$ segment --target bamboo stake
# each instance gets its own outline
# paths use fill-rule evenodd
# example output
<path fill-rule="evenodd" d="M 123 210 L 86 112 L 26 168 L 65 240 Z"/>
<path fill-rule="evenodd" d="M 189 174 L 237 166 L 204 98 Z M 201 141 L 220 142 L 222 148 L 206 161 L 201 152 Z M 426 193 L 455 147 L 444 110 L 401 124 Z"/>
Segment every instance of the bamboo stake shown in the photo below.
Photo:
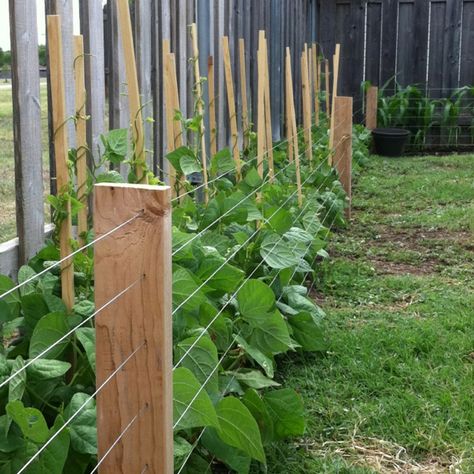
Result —
<path fill-rule="evenodd" d="M 245 53 L 245 41 L 243 38 L 239 38 L 240 75 L 241 92 L 242 108 L 242 116 L 243 138 L 243 148 L 246 149 L 249 147 L 249 122 L 248 109 L 246 72 Z"/>
<path fill-rule="evenodd" d="M 214 156 L 217 152 L 217 139 L 216 120 L 215 97 L 215 92 L 214 69 L 214 64 L 213 57 L 209 55 L 208 60 L 208 84 L 209 106 L 209 112 L 210 134 L 210 147 L 211 155 Z"/>
<path fill-rule="evenodd" d="M 329 69 L 329 63 L 328 59 L 325 59 L 324 64 L 325 62 L 325 86 L 326 112 L 328 123 L 329 123 L 331 115 L 330 104 L 330 96 Z"/>
<path fill-rule="evenodd" d="M 266 38 L 263 38 L 263 46 L 264 50 L 263 57 L 264 63 L 265 85 L 264 97 L 265 107 L 266 136 L 266 151 L 268 163 L 269 177 L 269 181 L 273 183 L 274 175 L 274 158 L 273 154 L 272 131 L 271 101 L 270 96 L 269 68 L 268 63 L 268 49 L 267 42 Z"/>
<path fill-rule="evenodd" d="M 125 60 L 126 77 L 128 86 L 129 108 L 130 118 L 134 148 L 135 172 L 138 182 L 144 181 L 147 182 L 147 176 L 143 173 L 146 166 L 143 123 L 138 82 L 135 54 L 133 43 L 133 35 L 130 16 L 129 4 L 128 0 L 117 0 L 117 12 Z"/>
<path fill-rule="evenodd" d="M 59 15 L 47 15 L 47 23 L 48 43 L 50 67 L 51 95 L 54 149 L 55 153 L 57 188 L 58 194 L 69 192 L 69 175 L 67 163 L 68 158 L 67 125 L 64 73 L 61 27 L 61 20 Z M 67 308 L 71 310 L 74 304 L 74 270 L 72 258 L 61 263 L 61 282 L 62 298 Z M 60 258 L 63 259 L 72 253 L 71 243 L 72 237 L 71 200 L 67 199 L 67 216 L 61 221 L 59 230 Z"/>
<path fill-rule="evenodd" d="M 237 174 L 237 181 L 240 181 L 241 176 L 240 153 L 238 145 L 238 134 L 234 87 L 232 75 L 230 52 L 228 37 L 224 36 L 222 39 L 223 56 L 227 95 L 229 114 L 229 118 L 231 133 L 231 138 L 232 142 L 231 146 Z"/>
<path fill-rule="evenodd" d="M 197 112 L 201 117 L 200 129 L 201 149 L 201 163 L 203 171 L 204 197 L 205 203 L 208 204 L 208 183 L 207 162 L 206 143 L 204 119 L 203 101 L 202 94 L 201 78 L 199 66 L 199 53 L 197 31 L 196 23 L 191 24 L 191 35 L 193 47 L 194 73 L 195 77 L 196 89 Z"/>
<path fill-rule="evenodd" d="M 338 79 L 339 71 L 340 49 L 340 44 L 336 44 L 335 54 L 333 56 L 333 79 L 332 100 L 331 109 L 334 110 L 335 99 L 338 94 Z M 329 146 L 330 150 L 333 150 L 334 144 L 334 129 L 335 125 L 333 112 L 331 116 L 330 129 L 330 135 Z M 330 165 L 332 162 L 332 154 L 330 154 L 329 159 Z"/>
<path fill-rule="evenodd" d="M 87 149 L 86 126 L 86 95 L 84 69 L 84 57 L 83 38 L 81 34 L 74 37 L 74 69 L 75 91 L 76 129 L 76 147 L 77 193 L 78 201 L 82 204 L 82 208 L 78 212 L 77 222 L 79 242 L 82 247 L 86 243 L 84 237 L 88 230 L 87 221 L 88 214 L 87 183 Z"/>
<path fill-rule="evenodd" d="M 257 168 L 260 177 L 263 178 L 263 166 L 266 144 L 265 108 L 265 91 L 264 55 L 263 42 L 262 31 L 260 31 L 259 44 L 259 48 L 257 52 L 258 79 L 257 106 Z"/>
<path fill-rule="evenodd" d="M 320 112 L 319 94 L 320 88 L 320 72 L 319 74 L 320 68 L 319 61 L 317 53 L 317 46 L 314 42 L 312 52 L 313 58 L 312 63 L 313 69 L 312 69 L 314 92 L 314 99 L 315 121 L 315 125 L 317 126 L 319 125 L 320 117 L 319 118 Z"/>
<path fill-rule="evenodd" d="M 286 91 L 287 109 L 289 113 L 290 130 L 289 135 L 289 140 L 293 142 L 293 150 L 295 165 L 297 185 L 298 204 L 300 208 L 302 205 L 302 198 L 301 179 L 300 170 L 299 151 L 297 130 L 295 109 L 293 91 L 292 69 L 290 48 L 286 47 Z"/>
<path fill-rule="evenodd" d="M 307 55 L 304 51 L 301 58 L 302 91 L 303 109 L 303 120 L 305 144 L 306 157 L 311 166 L 312 158 L 312 134 L 311 105 L 311 101 L 309 79 L 309 75 L 307 59 Z"/>

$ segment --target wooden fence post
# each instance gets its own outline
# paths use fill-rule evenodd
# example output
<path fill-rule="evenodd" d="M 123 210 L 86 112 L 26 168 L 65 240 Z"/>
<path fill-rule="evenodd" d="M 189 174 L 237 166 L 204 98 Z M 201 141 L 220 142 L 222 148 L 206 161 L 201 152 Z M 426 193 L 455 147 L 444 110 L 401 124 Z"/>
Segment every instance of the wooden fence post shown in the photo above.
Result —
<path fill-rule="evenodd" d="M 210 148 L 211 156 L 214 156 L 217 152 L 217 140 L 216 119 L 215 92 L 214 62 L 212 56 L 208 56 L 208 99 L 210 135 Z"/>
<path fill-rule="evenodd" d="M 378 92 L 378 87 L 374 86 L 370 86 L 367 91 L 366 98 L 366 128 L 372 130 L 376 128 L 377 126 Z"/>
<path fill-rule="evenodd" d="M 243 142 L 243 148 L 247 149 L 249 145 L 249 119 L 248 110 L 247 87 L 247 76 L 246 72 L 245 51 L 245 42 L 244 38 L 239 38 L 239 71 L 240 75 L 241 95 L 242 112 Z"/>
<path fill-rule="evenodd" d="M 230 53 L 229 44 L 229 40 L 227 36 L 222 37 L 222 42 L 224 65 L 228 105 L 229 118 L 231 134 L 231 145 L 233 157 L 236 166 L 237 176 L 237 181 L 239 181 L 241 176 L 240 153 L 238 143 L 238 134 L 234 87 L 232 73 Z"/>
<path fill-rule="evenodd" d="M 257 99 L 257 169 L 260 177 L 263 178 L 265 149 L 266 149 L 266 135 L 265 112 L 265 75 L 264 68 L 265 64 L 264 59 L 263 37 L 264 32 L 260 30 L 259 37 L 259 47 L 257 53 L 258 78 Z"/>
<path fill-rule="evenodd" d="M 69 191 L 68 187 L 70 183 L 67 163 L 68 157 L 68 145 L 67 138 L 68 134 L 65 95 L 65 90 L 62 53 L 61 21 L 59 15 L 47 15 L 47 27 L 50 68 L 50 74 L 52 97 L 53 131 L 56 166 L 57 188 L 58 195 Z M 62 297 L 66 306 L 70 310 L 74 304 L 74 271 L 72 258 L 61 263 L 61 281 Z M 71 254 L 72 250 L 71 246 L 72 234 L 71 203 L 67 199 L 67 216 L 62 220 L 59 231 L 60 249 L 60 257 L 64 258 Z"/>
<path fill-rule="evenodd" d="M 199 54 L 198 39 L 196 23 L 191 24 L 191 36 L 193 48 L 194 74 L 195 75 L 196 107 L 197 112 L 201 117 L 200 129 L 201 155 L 201 163 L 203 171 L 204 196 L 204 200 L 207 205 L 208 201 L 208 181 L 207 162 L 206 141 L 204 119 L 204 114 L 203 99 L 200 70 L 199 61 Z"/>
<path fill-rule="evenodd" d="M 330 104 L 330 83 L 329 79 L 330 75 L 329 68 L 329 61 L 330 60 L 326 59 L 324 60 L 325 66 L 325 92 L 326 112 L 328 123 L 329 125 L 331 115 Z"/>
<path fill-rule="evenodd" d="M 36 2 L 32 3 L 26 0 L 10 1 L 10 30 L 12 57 L 12 90 L 14 125 L 15 184 L 16 208 L 16 221 L 19 243 L 18 266 L 24 264 L 39 251 L 44 242 L 43 178 L 42 168 L 41 133 L 40 125 L 41 119 L 39 67 L 37 49 L 37 29 Z"/>
<path fill-rule="evenodd" d="M 77 199 L 82 203 L 83 207 L 78 211 L 77 224 L 77 231 L 81 246 L 85 244 L 84 236 L 88 229 L 87 221 L 88 215 L 87 182 L 87 154 L 86 117 L 86 95 L 84 69 L 84 56 L 83 39 L 82 35 L 74 36 L 74 60 L 75 94 L 76 126 L 76 159 L 77 181 Z"/>
<path fill-rule="evenodd" d="M 129 6 L 128 0 L 117 0 L 118 4 L 118 10 L 117 10 L 123 49 L 125 60 L 130 119 L 134 144 L 135 173 L 138 181 L 147 180 L 146 176 L 144 176 L 143 167 L 146 163 L 144 133 L 142 114 L 142 109 L 139 90 L 135 54 L 133 43 L 133 37 Z"/>
<path fill-rule="evenodd" d="M 335 123 L 334 138 L 334 152 L 333 163 L 339 175 L 339 179 L 346 193 L 349 200 L 349 205 L 346 211 L 346 215 L 350 220 L 351 214 L 351 189 L 352 167 L 352 123 L 353 101 L 352 97 L 336 97 L 334 102 L 333 115 Z"/>
<path fill-rule="evenodd" d="M 271 105 L 268 58 L 268 47 L 266 38 L 263 38 L 263 47 L 264 51 L 263 55 L 265 80 L 264 89 L 265 122 L 266 136 L 266 151 L 268 164 L 269 178 L 270 182 L 273 182 L 274 174 L 274 164 L 272 134 L 272 124 Z"/>
<path fill-rule="evenodd" d="M 313 57 L 312 61 L 313 67 L 312 73 L 313 77 L 314 95 L 315 124 L 317 127 L 319 124 L 319 120 L 320 120 L 319 116 L 320 106 L 319 100 L 320 82 L 320 68 L 318 56 L 316 43 L 314 43 L 312 50 Z"/>
<path fill-rule="evenodd" d="M 171 220 L 170 187 L 162 186 L 99 183 L 95 186 L 94 205 L 94 226 L 96 238 L 131 218 L 138 216 L 110 238 L 105 238 L 95 244 L 95 304 L 98 309 L 122 292 L 120 300 L 103 309 L 96 320 L 96 383 L 99 388 L 126 359 L 130 358 L 120 371 L 104 385 L 97 395 L 98 457 L 101 461 L 99 474 L 123 474 L 147 472 L 161 474 L 173 474 L 172 383 L 171 244 Z M 112 450 L 108 451 L 119 438 Z"/>
<path fill-rule="evenodd" d="M 333 81 L 332 96 L 331 109 L 333 110 L 335 106 L 335 99 L 338 95 L 338 79 L 339 73 L 340 51 L 340 44 L 336 44 L 335 53 L 333 56 Z M 334 132 L 335 124 L 333 115 L 332 113 L 330 124 L 330 130 L 329 147 L 332 151 L 334 144 Z M 330 159 L 331 161 L 331 154 Z"/>
<path fill-rule="evenodd" d="M 308 60 L 308 56 L 306 51 L 303 51 L 301 58 L 301 66 L 302 88 L 303 116 L 303 125 L 304 129 L 303 134 L 305 139 L 306 157 L 310 165 L 312 161 L 312 130 L 311 107 L 311 95 L 309 79 Z"/>

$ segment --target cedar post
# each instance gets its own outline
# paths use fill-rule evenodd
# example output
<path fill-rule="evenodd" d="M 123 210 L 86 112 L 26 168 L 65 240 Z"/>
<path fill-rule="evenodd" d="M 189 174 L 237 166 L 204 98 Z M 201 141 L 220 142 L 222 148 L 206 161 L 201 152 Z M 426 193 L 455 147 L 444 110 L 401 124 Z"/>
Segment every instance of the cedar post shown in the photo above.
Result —
<path fill-rule="evenodd" d="M 58 194 L 68 192 L 70 183 L 67 163 L 68 157 L 67 124 L 64 75 L 62 51 L 61 20 L 59 15 L 47 15 L 48 50 L 50 63 L 51 96 L 54 147 L 56 167 L 57 189 Z M 62 298 L 69 311 L 74 305 L 74 271 L 72 258 L 61 263 L 61 282 Z M 67 199 L 67 215 L 62 221 L 59 229 L 60 257 L 64 258 L 71 254 L 72 250 L 71 246 L 72 234 L 71 203 Z"/>
<path fill-rule="evenodd" d="M 350 220 L 351 214 L 351 189 L 352 167 L 352 119 L 353 101 L 352 97 L 335 97 L 333 113 L 335 123 L 334 138 L 334 153 L 333 162 L 339 176 L 339 179 L 346 193 L 349 200 L 349 205 L 346 211 L 346 215 Z"/>
<path fill-rule="evenodd" d="M 234 162 L 236 167 L 237 181 L 239 181 L 241 176 L 240 153 L 238 143 L 238 134 L 234 87 L 232 73 L 230 53 L 229 44 L 229 40 L 227 36 L 223 36 L 222 39 L 222 43 L 224 66 L 226 85 L 230 126 L 231 134 L 231 145 Z"/>
<path fill-rule="evenodd" d="M 263 55 L 265 80 L 264 89 L 265 87 L 264 95 L 265 117 L 266 143 L 266 151 L 268 163 L 269 181 L 273 183 L 274 173 L 274 161 L 273 152 L 272 129 L 271 105 L 269 76 L 268 53 L 267 39 L 264 36 L 263 41 L 263 47 L 264 51 Z"/>
<path fill-rule="evenodd" d="M 264 64 L 265 66 L 264 58 L 263 37 L 264 32 L 260 30 L 259 41 L 259 48 L 257 52 L 258 78 L 257 101 L 257 169 L 260 177 L 263 178 L 263 167 L 266 144 L 265 106 L 265 81 Z"/>
<path fill-rule="evenodd" d="M 301 60 L 302 93 L 303 107 L 303 124 L 304 128 L 303 135 L 305 139 L 306 157 L 310 166 L 312 161 L 312 130 L 311 107 L 311 95 L 309 79 L 308 60 L 308 56 L 306 50 L 302 53 Z"/>
<path fill-rule="evenodd" d="M 325 62 L 325 92 L 326 112 L 328 123 L 330 122 L 331 111 L 330 108 L 330 84 L 329 79 L 330 75 L 329 68 L 329 60 L 325 58 L 324 64 Z"/>
<path fill-rule="evenodd" d="M 336 44 L 335 53 L 333 56 L 333 82 L 332 97 L 331 108 L 333 111 L 335 104 L 335 99 L 338 95 L 338 79 L 339 73 L 340 51 L 340 44 Z M 333 116 L 331 114 L 330 128 L 330 132 L 329 147 L 331 151 L 334 145 L 334 132 L 335 124 Z M 330 157 L 331 160 L 331 154 Z"/>
<path fill-rule="evenodd" d="M 138 216 L 112 237 L 103 239 L 95 244 L 95 304 L 98 309 L 121 293 L 120 300 L 103 309 L 96 320 L 96 383 L 99 388 L 120 365 L 124 364 L 121 370 L 106 383 L 97 395 L 98 457 L 100 461 L 99 474 L 122 474 L 147 472 L 161 474 L 173 474 L 172 385 L 171 245 L 171 220 L 170 187 L 161 186 L 100 183 L 94 187 L 94 234 L 99 237 L 132 217 Z"/>
<path fill-rule="evenodd" d="M 249 120 L 248 111 L 247 88 L 247 76 L 246 72 L 245 51 L 245 42 L 244 38 L 239 38 L 239 56 L 240 66 L 239 70 L 240 74 L 241 96 L 242 108 L 242 115 L 243 137 L 243 148 L 247 149 L 249 145 Z"/>
<path fill-rule="evenodd" d="M 378 97 L 378 87 L 370 86 L 367 91 L 366 98 L 366 128 L 372 130 L 377 127 L 377 113 L 378 103 L 377 105 Z"/>
<path fill-rule="evenodd" d="M 216 133 L 217 135 L 216 122 L 215 93 L 214 65 L 213 56 L 208 56 L 208 98 L 209 115 L 210 137 L 210 148 L 211 156 L 215 156 L 217 152 L 217 140 Z"/>
<path fill-rule="evenodd" d="M 76 128 L 76 143 L 77 197 L 83 206 L 78 212 L 77 222 L 79 241 L 81 245 L 85 244 L 84 236 L 88 229 L 87 222 L 88 213 L 87 184 L 87 154 L 86 117 L 86 95 L 84 69 L 84 56 L 83 39 L 82 35 L 74 36 L 74 60 L 75 92 Z"/>
<path fill-rule="evenodd" d="M 314 42 L 312 50 L 313 57 L 312 61 L 313 71 L 312 69 L 314 92 L 314 98 L 315 120 L 315 125 L 318 126 L 319 124 L 319 114 L 320 106 L 319 102 L 320 80 L 320 68 L 317 50 L 317 46 Z"/>

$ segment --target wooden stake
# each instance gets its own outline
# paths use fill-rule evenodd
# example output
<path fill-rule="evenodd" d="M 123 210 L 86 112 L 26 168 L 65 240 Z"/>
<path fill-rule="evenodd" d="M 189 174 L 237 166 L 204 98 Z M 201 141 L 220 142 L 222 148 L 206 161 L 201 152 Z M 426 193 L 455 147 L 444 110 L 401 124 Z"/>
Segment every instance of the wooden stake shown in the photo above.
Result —
<path fill-rule="evenodd" d="M 304 51 L 301 58 L 302 91 L 303 109 L 303 122 L 304 130 L 303 134 L 305 139 L 306 158 L 311 165 L 312 159 L 312 131 L 311 108 L 311 101 L 309 79 L 309 75 L 307 59 L 307 55 Z"/>
<path fill-rule="evenodd" d="M 52 95 L 51 100 L 53 124 L 53 133 L 56 169 L 57 189 L 59 195 L 68 192 L 70 183 L 67 162 L 68 158 L 67 123 L 62 45 L 61 22 L 60 15 L 47 15 L 48 46 L 49 52 L 51 91 Z M 62 298 L 69 311 L 73 308 L 75 296 L 74 291 L 74 270 L 72 258 L 61 263 L 61 282 Z M 71 203 L 67 200 L 67 215 L 61 222 L 59 232 L 60 254 L 61 259 L 71 254 L 72 250 L 71 246 L 72 234 Z"/>
<path fill-rule="evenodd" d="M 325 86 L 326 112 L 328 123 L 330 122 L 331 113 L 330 106 L 330 86 L 329 75 L 330 77 L 329 68 L 329 63 L 328 59 L 325 59 L 324 64 L 325 62 Z"/>
<path fill-rule="evenodd" d="M 249 122 L 248 109 L 246 73 L 245 50 L 245 41 L 243 38 L 239 38 L 240 79 L 241 90 L 242 112 L 243 141 L 243 148 L 246 149 L 249 147 L 249 139 L 250 127 Z"/>
<path fill-rule="evenodd" d="M 263 57 L 264 63 L 265 85 L 264 95 L 265 109 L 266 135 L 266 151 L 268 163 L 269 177 L 269 181 L 273 183 L 274 173 L 274 160 L 273 153 L 272 130 L 271 100 L 270 95 L 269 69 L 268 60 L 268 47 L 266 38 L 263 38 L 263 46 L 264 50 Z"/>
<path fill-rule="evenodd" d="M 312 52 L 313 57 L 312 62 L 313 69 L 312 69 L 314 92 L 314 99 L 315 121 L 315 125 L 318 126 L 319 124 L 320 116 L 319 118 L 320 112 L 319 96 L 320 88 L 320 68 L 319 61 L 317 53 L 317 46 L 314 42 Z"/>
<path fill-rule="evenodd" d="M 333 56 L 333 79 L 332 98 L 332 102 L 331 109 L 334 110 L 335 99 L 338 94 L 338 84 L 339 68 L 340 48 L 340 44 L 336 44 L 335 54 Z M 334 144 L 334 129 L 335 125 L 334 118 L 331 116 L 330 132 L 329 147 L 332 151 Z M 329 156 L 330 160 L 332 159 L 331 153 Z"/>
<path fill-rule="evenodd" d="M 351 188 L 352 166 L 352 119 L 353 101 L 351 97 L 336 97 L 334 102 L 333 115 L 336 126 L 334 133 L 334 165 L 338 173 L 340 181 L 346 193 L 349 200 L 349 206 L 346 211 L 347 218 L 351 218 Z"/>
<path fill-rule="evenodd" d="M 217 138 L 216 119 L 215 96 L 214 64 L 213 57 L 209 55 L 208 60 L 208 84 L 209 106 L 209 113 L 210 135 L 210 146 L 211 156 L 214 156 L 217 152 Z"/>
<path fill-rule="evenodd" d="M 289 48 L 286 48 L 285 69 L 285 99 L 286 122 L 286 132 L 288 147 L 288 157 L 290 164 L 294 159 L 294 142 L 293 131 L 292 108 L 290 102 L 290 97 L 293 98 L 292 82 L 291 73 L 291 57 Z"/>
<path fill-rule="evenodd" d="M 295 163 L 298 203 L 300 208 L 302 205 L 302 198 L 301 179 L 300 170 L 299 151 L 297 130 L 295 109 L 293 91 L 292 69 L 291 62 L 291 55 L 290 50 L 287 46 L 286 51 L 286 92 L 287 108 L 289 112 L 290 132 L 289 140 L 293 140 L 293 150 Z"/>
<path fill-rule="evenodd" d="M 377 126 L 378 92 L 378 87 L 370 86 L 367 91 L 366 98 L 366 127 L 370 130 L 374 130 Z"/>
<path fill-rule="evenodd" d="M 146 158 L 144 144 L 144 133 L 137 72 L 135 54 L 133 43 L 133 35 L 130 16 L 129 4 L 129 0 L 117 0 L 117 13 L 125 60 L 126 77 L 128 89 L 130 119 L 132 130 L 132 134 L 134 145 L 135 173 L 139 182 L 148 180 L 143 170 L 146 166 Z"/>
<path fill-rule="evenodd" d="M 193 54 L 196 95 L 197 106 L 196 107 L 198 115 L 202 116 L 200 127 L 201 151 L 201 163 L 203 171 L 204 197 L 205 203 L 208 204 L 208 181 L 207 164 L 206 141 L 204 119 L 204 113 L 202 91 L 200 70 L 199 67 L 199 54 L 197 30 L 196 24 L 194 22 L 191 26 L 191 35 L 193 47 Z"/>
<path fill-rule="evenodd" d="M 138 214 L 137 218 L 115 233 L 113 237 L 101 240 L 95 244 L 95 303 L 99 309 L 123 292 L 117 301 L 104 308 L 96 322 L 96 387 L 103 387 L 97 395 L 98 457 L 101 461 L 99 474 L 140 473 L 173 474 L 172 338 L 171 288 L 171 216 L 169 187 L 102 183 L 95 186 L 94 226 L 95 236 L 99 237 Z M 122 364 L 122 369 L 113 375 Z"/>
<path fill-rule="evenodd" d="M 230 52 L 228 37 L 224 36 L 222 39 L 222 43 L 225 75 L 228 105 L 231 134 L 231 146 L 237 174 L 237 181 L 239 181 L 241 177 L 240 152 L 238 145 L 238 136 L 237 119 L 235 101 L 234 87 L 232 75 Z"/>
<path fill-rule="evenodd" d="M 258 79 L 257 100 L 257 169 L 260 177 L 263 178 L 263 167 L 266 144 L 265 104 L 265 72 L 264 49 L 263 44 L 264 32 L 260 30 L 259 43 L 259 48 L 257 52 Z"/>
<path fill-rule="evenodd" d="M 81 247 L 85 244 L 84 236 L 88 230 L 87 220 L 88 216 L 87 181 L 87 153 L 86 122 L 86 95 L 84 69 L 84 59 L 83 38 L 81 34 L 74 37 L 74 68 L 75 90 L 76 128 L 76 144 L 77 196 L 78 200 L 83 206 L 78 212 L 77 224 L 79 240 Z"/>

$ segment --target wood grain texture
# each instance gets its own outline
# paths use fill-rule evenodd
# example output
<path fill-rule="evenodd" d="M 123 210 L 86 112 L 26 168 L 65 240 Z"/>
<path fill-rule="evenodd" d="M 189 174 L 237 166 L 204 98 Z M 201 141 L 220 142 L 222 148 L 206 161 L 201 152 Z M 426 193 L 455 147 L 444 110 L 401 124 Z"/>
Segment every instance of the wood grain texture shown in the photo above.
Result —
<path fill-rule="evenodd" d="M 146 176 L 144 173 L 143 168 L 146 163 L 145 152 L 145 141 L 140 96 L 133 39 L 133 35 L 128 0 L 117 0 L 118 11 L 117 11 L 123 50 L 126 59 L 125 64 L 129 105 L 130 121 L 134 146 L 135 173 L 139 181 L 143 180 L 146 181 Z"/>
<path fill-rule="evenodd" d="M 334 155 L 333 159 L 334 165 L 338 173 L 340 181 L 348 197 L 349 203 L 346 213 L 347 217 L 351 218 L 351 192 L 352 170 L 352 123 L 353 101 L 352 97 L 336 97 L 334 104 L 333 114 L 336 126 L 334 134 Z"/>
<path fill-rule="evenodd" d="M 271 104 L 269 72 L 268 55 L 268 47 L 266 38 L 264 38 L 263 43 L 264 52 L 263 54 L 265 79 L 264 90 L 265 116 L 266 144 L 266 152 L 268 164 L 269 181 L 273 183 L 274 173 L 273 141 L 272 126 L 272 115 Z"/>
<path fill-rule="evenodd" d="M 249 135 L 250 131 L 249 122 L 248 99 L 247 94 L 247 75 L 246 71 L 245 50 L 245 38 L 239 38 L 239 65 L 241 97 L 241 107 L 243 142 L 243 148 L 247 149 L 249 145 Z"/>
<path fill-rule="evenodd" d="M 222 39 L 222 45 L 224 62 L 224 66 L 226 85 L 229 119 L 231 135 L 231 148 L 234 161 L 236 167 L 237 181 L 239 181 L 241 177 L 240 150 L 238 144 L 238 132 L 235 99 L 234 84 L 232 74 L 231 60 L 228 37 L 224 36 Z"/>
<path fill-rule="evenodd" d="M 372 130 L 377 127 L 377 109 L 378 91 L 378 87 L 370 86 L 367 91 L 366 98 L 366 122 L 365 124 L 367 129 Z"/>
<path fill-rule="evenodd" d="M 257 170 L 261 178 L 263 178 L 265 150 L 266 148 L 266 136 L 265 113 L 265 65 L 263 41 L 264 39 L 264 31 L 261 30 L 259 34 L 259 47 L 257 52 L 258 64 L 258 70 L 257 109 Z"/>
<path fill-rule="evenodd" d="M 84 55 L 83 38 L 81 34 L 74 37 L 74 63 L 76 126 L 76 146 L 77 194 L 77 199 L 82 203 L 83 207 L 78 211 L 77 220 L 77 229 L 80 245 L 84 245 L 86 241 L 84 237 L 88 230 L 87 220 L 88 216 L 87 181 L 87 152 L 88 148 L 87 144 L 86 121 L 86 95 L 84 69 Z"/>
<path fill-rule="evenodd" d="M 210 130 L 209 129 L 210 139 L 210 148 L 211 156 L 214 156 L 217 152 L 217 140 L 216 117 L 215 97 L 214 62 L 213 57 L 209 55 L 208 60 L 208 96 L 209 98 L 208 103 L 208 107 Z"/>
<path fill-rule="evenodd" d="M 336 44 L 335 52 L 333 56 L 333 84 L 332 91 L 331 110 L 334 110 L 335 103 L 335 99 L 338 95 L 338 81 L 339 75 L 340 53 L 340 44 Z M 329 148 L 333 150 L 334 142 L 334 133 L 335 123 L 334 118 L 331 114 L 330 131 Z M 329 159 L 331 160 L 332 155 L 329 155 Z"/>
<path fill-rule="evenodd" d="M 319 126 L 320 119 L 319 114 L 320 116 L 320 104 L 319 100 L 320 86 L 320 68 L 317 47 L 316 43 L 313 43 L 312 50 L 312 68 L 311 73 L 313 77 L 313 85 L 315 120 L 315 125 Z"/>
<path fill-rule="evenodd" d="M 54 146 L 55 154 L 57 186 L 58 194 L 69 193 L 69 177 L 67 161 L 68 160 L 67 117 L 63 68 L 62 49 L 61 20 L 59 15 L 47 15 L 47 22 L 48 46 L 52 100 L 51 105 L 52 109 Z M 74 304 L 74 271 L 72 258 L 61 263 L 61 282 L 62 298 L 67 308 L 71 310 Z M 61 222 L 59 231 L 60 251 L 61 259 L 71 254 L 72 250 L 71 245 L 72 235 L 71 202 L 67 200 L 67 216 Z"/>
<path fill-rule="evenodd" d="M 330 80 L 329 63 L 328 59 L 324 59 L 325 71 L 325 94 L 326 112 L 327 118 L 329 123 L 331 115 L 330 102 Z"/>
<path fill-rule="evenodd" d="M 308 64 L 308 51 L 302 51 L 301 60 L 302 93 L 303 119 L 303 126 L 304 128 L 303 133 L 305 144 L 306 159 L 310 165 L 312 161 L 312 130 L 311 107 L 311 99 Z"/>
<path fill-rule="evenodd" d="M 10 32 L 12 59 L 12 96 L 14 125 L 13 129 L 14 137 L 16 218 L 17 235 L 19 236 L 18 259 L 17 266 L 23 265 L 40 250 L 44 242 L 43 187 L 43 178 L 41 140 L 41 128 L 37 125 L 41 123 L 39 72 L 37 45 L 37 35 L 36 4 L 25 0 L 10 0 Z"/>
<path fill-rule="evenodd" d="M 135 354 L 97 395 L 98 456 L 100 460 L 135 416 L 135 421 L 128 431 L 100 465 L 99 474 L 125 474 L 146 472 L 161 474 L 173 474 L 172 391 L 171 228 L 170 188 L 156 186 L 101 183 L 95 186 L 94 203 L 94 227 L 97 238 L 137 214 L 143 214 L 115 233 L 113 237 L 103 239 L 95 245 L 95 307 L 101 307 L 123 290 L 136 282 L 117 302 L 104 309 L 96 319 L 96 383 L 98 387 L 136 350 Z"/>

